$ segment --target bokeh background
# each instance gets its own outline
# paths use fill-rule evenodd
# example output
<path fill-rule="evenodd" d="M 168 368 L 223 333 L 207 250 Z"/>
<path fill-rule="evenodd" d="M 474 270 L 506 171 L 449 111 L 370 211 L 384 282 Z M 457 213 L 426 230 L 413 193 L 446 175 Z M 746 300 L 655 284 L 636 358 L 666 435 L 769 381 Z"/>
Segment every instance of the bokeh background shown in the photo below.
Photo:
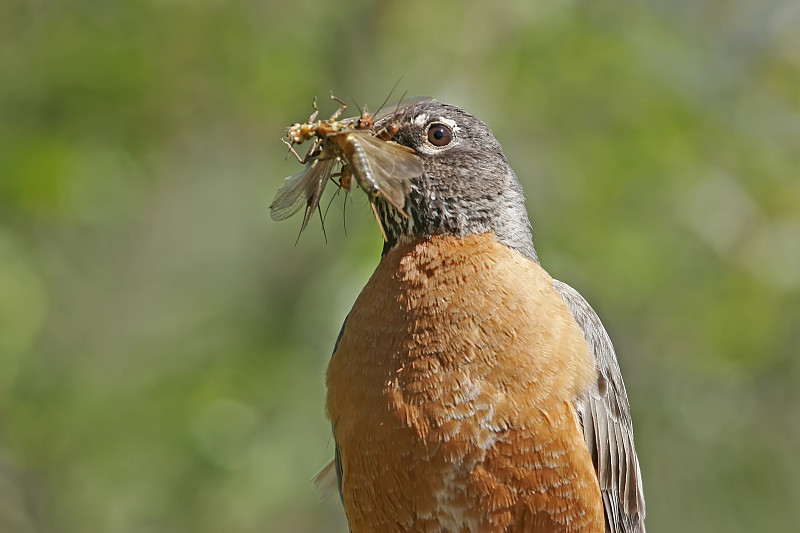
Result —
<path fill-rule="evenodd" d="M 427 94 L 461 106 L 490 123 L 524 185 L 540 258 L 553 275 L 578 287 L 599 312 L 616 343 L 632 406 L 652 532 L 795 532 L 800 522 L 800 24 L 800 4 L 793 0 L 731 1 L 420 1 L 369 2 L 177 0 L 3 0 L 0 4 L 0 531 L 13 533 L 154 532 L 344 532 L 346 523 L 335 497 L 321 502 L 309 480 L 334 452 L 324 412 L 324 371 L 340 323 L 377 262 L 382 240 L 362 194 L 333 198 L 323 233 L 316 219 L 296 243 L 300 216 L 279 224 L 270 220 L 267 208 L 284 177 L 300 169 L 279 141 L 287 124 L 307 119 L 315 94 L 325 115 L 335 110 L 327 91 L 376 108 L 400 79 L 395 96 Z"/>

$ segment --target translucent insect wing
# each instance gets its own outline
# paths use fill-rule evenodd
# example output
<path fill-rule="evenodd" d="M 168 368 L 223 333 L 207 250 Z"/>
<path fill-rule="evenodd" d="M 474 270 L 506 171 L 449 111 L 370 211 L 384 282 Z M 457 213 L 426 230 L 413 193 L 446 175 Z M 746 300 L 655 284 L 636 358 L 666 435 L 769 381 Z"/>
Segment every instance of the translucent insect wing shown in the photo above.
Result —
<path fill-rule="evenodd" d="M 303 207 L 309 207 L 309 213 L 313 213 L 319 203 L 319 199 L 324 189 L 336 163 L 337 159 L 333 157 L 323 157 L 323 154 L 306 163 L 303 169 L 287 178 L 284 185 L 278 191 L 270 207 L 270 215 L 273 220 L 278 221 L 284 220 L 292 216 Z M 310 218 L 310 214 L 307 214 L 303 224 L 304 229 Z"/>
<path fill-rule="evenodd" d="M 381 192 L 389 202 L 398 207 L 402 208 L 411 186 L 410 179 L 423 175 L 424 169 L 421 161 L 411 149 L 390 141 L 384 141 L 370 135 L 360 135 L 359 139 L 363 145 L 365 157 L 374 176 L 375 181 Z"/>

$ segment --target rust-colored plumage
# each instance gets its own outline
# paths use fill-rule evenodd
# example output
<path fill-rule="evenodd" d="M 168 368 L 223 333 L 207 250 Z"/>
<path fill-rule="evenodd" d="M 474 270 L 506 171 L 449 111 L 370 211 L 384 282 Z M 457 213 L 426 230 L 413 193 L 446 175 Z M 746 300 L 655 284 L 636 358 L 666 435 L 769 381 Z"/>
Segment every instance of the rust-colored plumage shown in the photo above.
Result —
<path fill-rule="evenodd" d="M 384 531 L 559 531 L 604 532 L 599 486 L 572 402 L 596 381 L 596 369 L 586 341 L 549 275 L 535 262 L 498 243 L 492 234 L 464 237 L 438 236 L 399 244 L 388 252 L 353 307 L 328 370 L 328 408 L 341 458 L 341 491 L 353 533 Z"/>

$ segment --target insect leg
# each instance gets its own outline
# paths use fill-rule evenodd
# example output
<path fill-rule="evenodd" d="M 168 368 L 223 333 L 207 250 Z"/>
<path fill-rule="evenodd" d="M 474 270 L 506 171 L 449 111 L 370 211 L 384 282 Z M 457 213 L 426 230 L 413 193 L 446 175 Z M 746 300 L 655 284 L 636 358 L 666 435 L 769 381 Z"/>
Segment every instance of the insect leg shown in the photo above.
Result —
<path fill-rule="evenodd" d="M 316 96 L 313 97 L 312 106 L 314 111 L 313 112 L 310 116 L 308 122 L 308 123 L 312 123 L 316 121 L 319 112 L 316 101 Z"/>
<path fill-rule="evenodd" d="M 320 140 L 316 137 L 303 158 L 300 157 L 294 149 L 293 146 L 294 143 L 290 143 L 284 139 L 280 140 L 288 147 L 290 151 L 301 164 L 306 164 L 311 156 L 315 155 L 319 148 Z"/>
<path fill-rule="evenodd" d="M 345 102 L 335 96 L 332 91 L 330 93 L 331 99 L 340 104 L 342 106 L 335 112 L 333 113 L 329 119 L 329 121 L 334 121 L 346 110 L 347 106 Z"/>
<path fill-rule="evenodd" d="M 301 158 L 298 153 L 297 153 L 293 147 L 293 143 L 291 143 L 285 140 L 286 139 L 281 139 L 281 140 L 288 148 L 290 153 L 295 156 L 295 157 L 301 164 L 305 164 L 305 160 L 307 157 L 306 155 L 306 158 Z M 288 154 L 287 152 L 287 156 L 288 158 Z"/>

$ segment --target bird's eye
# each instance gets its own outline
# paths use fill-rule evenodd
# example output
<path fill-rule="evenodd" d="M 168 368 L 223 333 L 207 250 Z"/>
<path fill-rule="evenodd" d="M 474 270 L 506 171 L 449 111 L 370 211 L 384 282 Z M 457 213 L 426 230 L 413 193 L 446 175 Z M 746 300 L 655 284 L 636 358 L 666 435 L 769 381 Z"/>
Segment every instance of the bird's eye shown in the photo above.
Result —
<path fill-rule="evenodd" d="M 436 148 L 442 148 L 448 145 L 452 142 L 454 137 L 453 133 L 449 127 L 441 123 L 433 123 L 428 126 L 426 138 L 429 144 Z"/>

